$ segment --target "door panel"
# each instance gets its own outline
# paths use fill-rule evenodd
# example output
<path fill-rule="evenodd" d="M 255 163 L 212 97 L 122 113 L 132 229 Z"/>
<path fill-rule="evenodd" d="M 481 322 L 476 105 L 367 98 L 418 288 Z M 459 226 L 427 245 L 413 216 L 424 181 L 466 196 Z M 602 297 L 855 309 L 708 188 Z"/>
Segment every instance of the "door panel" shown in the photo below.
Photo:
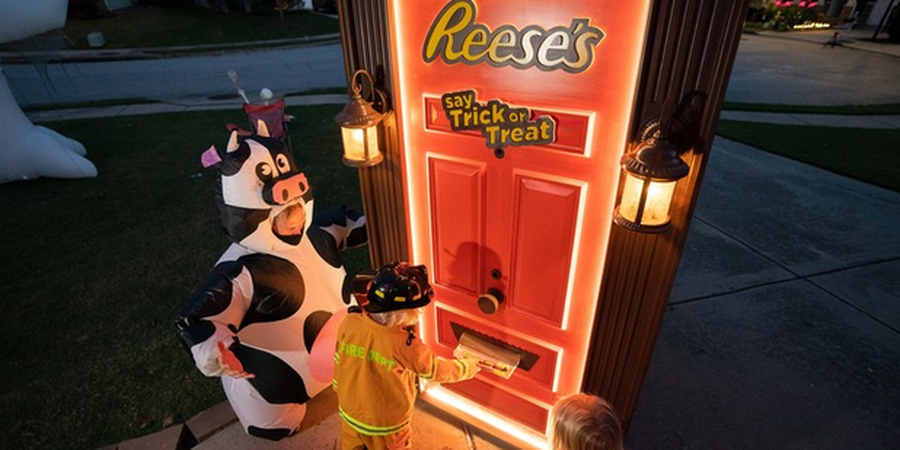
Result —
<path fill-rule="evenodd" d="M 580 187 L 546 180 L 533 175 L 518 174 L 515 178 L 515 212 L 512 224 L 512 268 L 511 278 L 515 280 L 509 293 L 509 310 L 529 314 L 562 328 L 568 290 L 570 269 L 573 259 L 575 227 L 579 220 Z"/>
<path fill-rule="evenodd" d="M 478 295 L 482 284 L 479 279 L 481 255 L 479 250 L 482 246 L 477 244 L 482 242 L 484 218 L 484 165 L 476 162 L 454 161 L 432 158 L 429 165 L 431 204 L 431 218 L 434 247 L 434 282 L 467 296 Z"/>

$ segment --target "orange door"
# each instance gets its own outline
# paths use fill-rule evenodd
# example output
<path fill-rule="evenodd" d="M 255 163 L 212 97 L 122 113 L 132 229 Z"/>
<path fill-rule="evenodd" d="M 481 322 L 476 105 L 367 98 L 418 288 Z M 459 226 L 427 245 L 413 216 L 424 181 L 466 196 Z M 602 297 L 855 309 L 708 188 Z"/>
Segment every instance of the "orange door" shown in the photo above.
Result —
<path fill-rule="evenodd" d="M 429 266 L 437 295 L 422 323 L 422 337 L 441 355 L 449 357 L 461 332 L 468 332 L 519 350 L 524 360 L 509 380 L 484 372 L 474 380 L 454 385 L 426 386 L 422 397 L 511 441 L 530 447 L 542 445 L 551 404 L 560 396 L 580 390 L 593 323 L 620 168 L 618 161 L 625 147 L 644 35 L 649 2 L 547 1 L 396 0 L 391 5 L 391 32 L 402 147 L 412 258 Z M 479 308 L 479 297 L 490 307 L 488 293 L 501 301 L 495 311 Z M 541 132 L 553 132 L 552 142 L 540 141 Z"/>

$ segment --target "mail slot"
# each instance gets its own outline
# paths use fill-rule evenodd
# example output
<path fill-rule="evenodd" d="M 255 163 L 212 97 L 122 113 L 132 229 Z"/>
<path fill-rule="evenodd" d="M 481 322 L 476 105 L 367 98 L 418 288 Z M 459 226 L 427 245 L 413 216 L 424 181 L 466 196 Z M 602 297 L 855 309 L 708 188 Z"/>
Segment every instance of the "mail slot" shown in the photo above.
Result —
<path fill-rule="evenodd" d="M 505 379 L 509 379 L 515 371 L 521 361 L 521 354 L 508 346 L 486 338 L 476 332 L 462 332 L 457 345 L 452 354 L 458 358 L 473 358 L 478 359 L 480 368 Z"/>

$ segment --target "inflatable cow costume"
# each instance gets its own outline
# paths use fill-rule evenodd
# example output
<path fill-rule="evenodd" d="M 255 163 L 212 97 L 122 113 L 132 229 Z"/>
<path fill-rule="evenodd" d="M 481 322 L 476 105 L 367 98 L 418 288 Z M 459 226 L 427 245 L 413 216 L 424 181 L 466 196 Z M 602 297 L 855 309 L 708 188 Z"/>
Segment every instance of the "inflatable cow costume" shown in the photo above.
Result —
<path fill-rule="evenodd" d="M 217 167 L 221 175 L 217 203 L 222 224 L 232 243 L 176 319 L 179 336 L 201 372 L 208 376 L 220 376 L 228 399 L 246 431 L 251 435 L 276 440 L 288 436 L 297 430 L 305 414 L 307 401 L 331 384 L 335 330 L 351 302 L 350 280 L 343 267 L 339 251 L 366 244 L 365 217 L 342 209 L 313 217 L 313 196 L 305 175 L 298 171 L 289 150 L 280 140 L 269 137 L 264 123 L 259 123 L 257 134 L 241 139 L 234 130 L 224 151 L 211 147 L 201 158 L 205 167 Z"/>

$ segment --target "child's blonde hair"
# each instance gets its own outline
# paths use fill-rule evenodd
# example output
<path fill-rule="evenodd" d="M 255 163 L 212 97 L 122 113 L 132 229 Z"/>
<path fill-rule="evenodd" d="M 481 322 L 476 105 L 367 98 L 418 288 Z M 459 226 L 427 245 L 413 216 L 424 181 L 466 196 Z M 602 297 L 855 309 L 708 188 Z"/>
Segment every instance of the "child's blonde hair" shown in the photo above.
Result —
<path fill-rule="evenodd" d="M 400 327 L 406 327 L 416 325 L 419 320 L 419 311 L 418 307 L 413 309 L 401 309 L 392 311 L 380 312 L 370 312 L 369 315 L 374 321 L 389 328 Z"/>
<path fill-rule="evenodd" d="M 585 394 L 573 394 L 562 398 L 551 408 L 551 420 L 550 441 L 552 450 L 624 450 L 624 445 L 621 427 L 621 421 L 615 409 L 604 399 L 595 395 Z"/>

